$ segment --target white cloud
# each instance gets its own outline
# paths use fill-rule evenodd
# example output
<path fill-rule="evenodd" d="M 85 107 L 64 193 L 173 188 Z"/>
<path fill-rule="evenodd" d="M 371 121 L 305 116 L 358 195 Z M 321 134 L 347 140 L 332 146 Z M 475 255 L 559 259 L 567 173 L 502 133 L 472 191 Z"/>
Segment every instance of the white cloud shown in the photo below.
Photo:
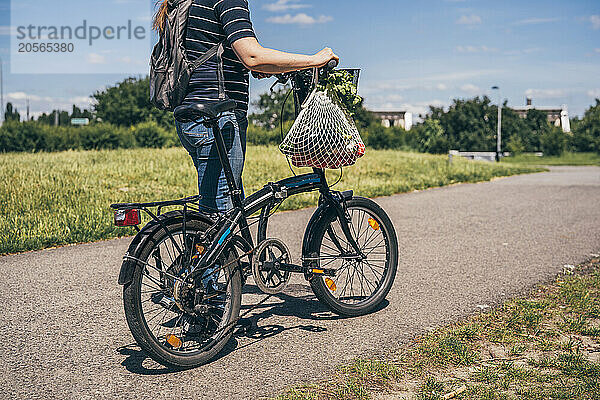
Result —
<path fill-rule="evenodd" d="M 7 93 L 6 95 L 6 99 L 9 101 L 16 101 L 23 100 L 27 99 L 27 94 L 23 92 L 14 92 L 10 93 Z"/>
<path fill-rule="evenodd" d="M 597 53 L 600 53 L 600 48 L 597 48 L 593 50 Z"/>
<path fill-rule="evenodd" d="M 593 15 L 591 16 L 590 17 L 590 21 L 592 24 L 592 28 L 595 29 L 595 30 L 600 29 L 600 15 Z"/>
<path fill-rule="evenodd" d="M 16 33 L 16 29 L 13 27 L 6 25 L 0 25 L 0 36 L 9 36 Z"/>
<path fill-rule="evenodd" d="M 311 5 L 304 4 L 300 3 L 300 0 L 278 0 L 274 3 L 265 4 L 263 7 L 265 9 L 272 12 L 282 12 L 292 10 L 307 8 L 311 8 Z"/>
<path fill-rule="evenodd" d="M 504 52 L 505 55 L 513 56 L 526 54 L 530 54 L 539 52 L 544 51 L 544 49 L 539 47 L 538 47 L 533 48 L 519 49 L 509 50 Z"/>
<path fill-rule="evenodd" d="M 523 53 L 528 54 L 539 52 L 543 51 L 545 49 L 538 47 L 534 47 L 536 48 L 529 48 L 522 50 Z"/>
<path fill-rule="evenodd" d="M 400 82 L 386 81 L 381 81 L 362 86 L 360 92 L 370 99 L 376 99 L 384 97 L 389 98 L 389 96 L 401 96 L 392 94 L 388 95 L 382 95 L 381 92 L 395 92 L 418 91 L 445 91 L 449 89 L 448 85 L 444 83 L 429 83 L 405 84 Z"/>
<path fill-rule="evenodd" d="M 587 92 L 587 94 L 588 96 L 594 98 L 600 98 L 600 89 L 592 89 Z"/>
<path fill-rule="evenodd" d="M 497 50 L 498 49 L 488 47 L 484 45 L 480 46 L 473 46 L 469 45 L 467 46 L 458 46 L 457 45 L 456 50 L 461 53 L 469 53 L 490 52 L 496 52 Z"/>
<path fill-rule="evenodd" d="M 559 18 L 528 18 L 530 19 L 525 19 L 517 21 L 518 22 L 513 23 L 513 25 L 532 25 L 539 24 L 556 22 L 562 20 Z"/>
<path fill-rule="evenodd" d="M 147 65 L 147 60 L 135 58 L 133 58 L 129 56 L 126 56 L 118 58 L 118 61 L 124 64 L 131 65 Z"/>
<path fill-rule="evenodd" d="M 12 103 L 17 108 L 23 119 L 26 117 L 27 101 L 29 101 L 30 109 L 30 117 L 38 117 L 43 113 L 49 113 L 57 109 L 71 112 L 73 104 L 74 104 L 80 108 L 86 109 L 90 109 L 94 100 L 88 96 L 76 96 L 68 98 L 58 98 L 27 93 L 20 91 L 18 92 L 12 92 L 5 94 L 5 100 Z"/>
<path fill-rule="evenodd" d="M 95 53 L 89 53 L 86 59 L 89 64 L 105 64 L 106 62 L 106 58 L 103 56 L 99 54 Z"/>
<path fill-rule="evenodd" d="M 473 15 L 464 15 L 459 18 L 456 22 L 457 24 L 466 25 L 474 25 L 481 24 L 482 20 L 480 16 L 472 14 Z"/>
<path fill-rule="evenodd" d="M 460 87 L 460 90 L 469 94 L 470 95 L 474 95 L 482 93 L 482 90 L 477 86 L 473 84 L 465 84 Z"/>
<path fill-rule="evenodd" d="M 49 97 L 44 97 L 36 95 L 28 94 L 24 92 L 12 92 L 7 94 L 6 95 L 6 99 L 9 101 L 15 102 L 24 101 L 28 100 L 37 102 L 42 101 L 50 101 L 54 100 L 53 98 Z"/>
<path fill-rule="evenodd" d="M 368 98 L 375 96 L 383 92 L 418 91 L 443 91 L 452 90 L 456 88 L 452 85 L 460 82 L 476 80 L 483 77 L 491 77 L 501 75 L 506 71 L 494 69 L 484 70 L 471 70 L 442 74 L 437 74 L 425 76 L 416 76 L 398 80 L 379 80 L 367 82 L 361 84 L 360 93 Z"/>
<path fill-rule="evenodd" d="M 57 98 L 46 96 L 41 96 L 27 93 L 21 91 L 17 92 L 11 92 L 6 94 L 5 97 L 8 101 L 15 102 L 21 102 L 25 103 L 28 99 L 30 102 L 53 103 L 51 104 L 70 105 L 75 104 L 79 106 L 82 105 L 87 107 L 92 103 L 93 99 L 88 96 L 77 96 L 69 98 Z"/>
<path fill-rule="evenodd" d="M 68 103 L 75 104 L 75 105 L 82 106 L 86 108 L 90 106 L 93 103 L 94 99 L 88 96 L 77 96 L 69 99 L 68 98 Z"/>
<path fill-rule="evenodd" d="M 414 116 L 425 115 L 429 112 L 429 106 L 440 107 L 445 107 L 447 104 L 437 99 L 419 102 L 406 102 L 396 101 L 392 98 L 383 98 L 376 101 L 367 99 L 367 103 L 366 105 L 367 109 L 374 111 L 405 111 L 413 113 Z"/>
<path fill-rule="evenodd" d="M 268 18 L 267 21 L 272 23 L 279 24 L 289 24 L 306 25 L 310 25 L 330 22 L 334 19 L 329 16 L 322 15 L 316 18 L 303 13 L 300 13 L 293 16 L 291 14 L 287 14 L 283 16 L 279 16 Z"/>
<path fill-rule="evenodd" d="M 565 97 L 567 93 L 565 89 L 529 89 L 525 91 L 526 96 L 539 99 L 553 99 Z"/>

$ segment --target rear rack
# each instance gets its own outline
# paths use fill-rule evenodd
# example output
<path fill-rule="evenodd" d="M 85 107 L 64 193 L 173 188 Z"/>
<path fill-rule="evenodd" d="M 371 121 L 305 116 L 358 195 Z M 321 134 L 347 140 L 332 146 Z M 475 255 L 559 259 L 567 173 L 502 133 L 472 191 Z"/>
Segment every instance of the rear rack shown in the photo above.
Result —
<path fill-rule="evenodd" d="M 182 212 L 184 216 L 183 228 L 185 233 L 186 222 L 185 217 L 188 211 L 192 211 L 198 213 L 204 213 L 212 219 L 214 219 L 214 213 L 207 213 L 202 210 L 199 201 L 202 197 L 199 195 L 189 197 L 177 200 L 157 202 L 139 203 L 120 203 L 112 204 L 110 207 L 115 210 L 115 214 L 123 211 L 128 212 L 136 210 L 145 212 L 149 217 L 160 225 L 169 236 L 171 234 L 160 218 L 163 208 L 173 206 L 182 206 L 183 208 Z M 140 230 L 138 225 L 117 225 L 120 226 L 132 226 L 139 232 Z M 151 208 L 157 208 L 156 212 L 151 211 Z"/>
<path fill-rule="evenodd" d="M 157 202 L 143 203 L 117 203 L 110 206 L 112 209 L 119 210 L 144 209 L 143 208 L 161 207 L 160 208 L 168 206 L 185 205 L 190 203 L 197 202 L 201 199 L 201 196 L 197 195 L 177 200 Z"/>

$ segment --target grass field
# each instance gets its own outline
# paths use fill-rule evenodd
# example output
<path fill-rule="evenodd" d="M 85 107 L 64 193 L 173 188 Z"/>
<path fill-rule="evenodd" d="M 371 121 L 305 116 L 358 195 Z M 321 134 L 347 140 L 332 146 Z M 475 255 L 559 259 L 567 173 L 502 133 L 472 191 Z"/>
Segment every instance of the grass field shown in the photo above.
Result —
<path fill-rule="evenodd" d="M 600 166 L 600 154 L 596 153 L 572 153 L 568 152 L 558 156 L 547 156 L 539 157 L 532 154 L 523 154 L 512 157 L 504 158 L 502 161 L 506 163 L 517 163 L 525 165 L 546 165 L 550 166 L 571 165 L 575 166 L 594 165 Z"/>
<path fill-rule="evenodd" d="M 477 315 L 464 322 L 429 333 L 397 351 L 384 360 L 356 360 L 351 364 L 339 367 L 335 377 L 317 384 L 291 389 L 277 400 L 301 400 L 400 399 L 431 400 L 466 399 L 505 400 L 513 399 L 534 400 L 559 399 L 585 400 L 600 399 L 600 256 L 576 269 L 566 268 L 564 273 L 552 283 L 538 287 L 530 296 L 513 300 L 494 311 Z"/>
<path fill-rule="evenodd" d="M 113 228 L 110 204 L 116 202 L 167 200 L 197 194 L 196 173 L 186 152 L 180 148 L 50 153 L 26 153 L 0 154 L 0 175 L 3 179 L 0 188 L 0 254 L 13 253 L 59 245 L 93 241 L 132 234 L 133 230 Z M 338 187 L 342 189 L 354 189 L 356 194 L 372 197 L 382 196 L 462 182 L 474 182 L 488 180 L 495 177 L 539 171 L 536 167 L 504 164 L 480 163 L 457 159 L 449 167 L 446 157 L 391 151 L 371 151 L 355 166 L 344 170 L 344 178 Z M 244 179 L 246 192 L 250 193 L 270 181 L 276 181 L 290 175 L 286 161 L 275 147 L 249 147 Z M 303 208 L 316 203 L 316 194 L 306 194 L 289 199 L 282 205 L 284 210 Z M 329 176 L 332 181 L 338 177 L 338 171 L 332 171 Z"/>

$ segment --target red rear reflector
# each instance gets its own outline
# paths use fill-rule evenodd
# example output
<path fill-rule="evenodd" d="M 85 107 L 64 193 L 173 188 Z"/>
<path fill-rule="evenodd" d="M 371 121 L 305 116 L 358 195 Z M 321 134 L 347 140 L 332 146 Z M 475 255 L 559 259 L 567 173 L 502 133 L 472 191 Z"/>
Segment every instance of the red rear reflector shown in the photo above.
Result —
<path fill-rule="evenodd" d="M 131 210 L 119 210 L 115 211 L 114 220 L 115 225 L 120 227 L 131 226 L 135 226 L 141 224 L 141 219 L 140 210 L 133 209 Z"/>

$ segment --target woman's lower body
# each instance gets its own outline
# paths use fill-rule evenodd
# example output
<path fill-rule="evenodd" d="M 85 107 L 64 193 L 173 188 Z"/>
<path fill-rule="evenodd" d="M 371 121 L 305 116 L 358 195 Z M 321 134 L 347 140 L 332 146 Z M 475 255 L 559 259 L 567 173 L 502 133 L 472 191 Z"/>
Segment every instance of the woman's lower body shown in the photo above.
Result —
<path fill-rule="evenodd" d="M 183 147 L 187 150 L 191 157 L 198 174 L 198 182 L 199 192 L 201 196 L 200 205 L 208 209 L 215 209 L 223 212 L 229 210 L 232 206 L 228 185 L 219 158 L 212 129 L 201 124 L 176 122 L 177 132 Z M 224 113 L 219 120 L 219 126 L 223 136 L 230 163 L 236 184 L 242 191 L 242 175 L 245 158 L 246 146 L 246 138 L 248 123 L 246 112 L 237 111 Z"/>

